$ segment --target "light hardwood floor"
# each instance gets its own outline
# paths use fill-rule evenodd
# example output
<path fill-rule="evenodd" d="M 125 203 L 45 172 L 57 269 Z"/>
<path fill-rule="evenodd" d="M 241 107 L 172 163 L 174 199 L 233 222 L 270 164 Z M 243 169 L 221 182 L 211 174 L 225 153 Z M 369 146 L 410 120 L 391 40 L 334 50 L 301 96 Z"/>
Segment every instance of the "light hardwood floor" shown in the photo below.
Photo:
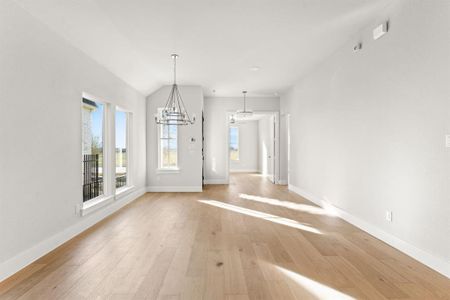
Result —
<path fill-rule="evenodd" d="M 204 193 L 148 193 L 123 209 L 60 247 L 0 284 L 0 299 L 383 299 L 450 299 L 450 280 L 360 230 L 337 218 L 281 186 L 277 186 L 255 174 L 232 175 L 230 185 L 206 186 Z"/>

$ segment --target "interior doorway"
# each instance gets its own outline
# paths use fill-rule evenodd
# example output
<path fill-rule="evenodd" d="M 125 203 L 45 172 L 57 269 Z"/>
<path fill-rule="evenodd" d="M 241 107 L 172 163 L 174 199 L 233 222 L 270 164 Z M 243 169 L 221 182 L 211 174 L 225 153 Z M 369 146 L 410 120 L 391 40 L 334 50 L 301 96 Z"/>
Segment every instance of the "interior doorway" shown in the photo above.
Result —
<path fill-rule="evenodd" d="M 227 114 L 227 152 L 226 150 L 228 163 L 227 178 L 229 183 L 229 173 L 252 173 L 267 178 L 271 183 L 278 184 L 279 174 L 279 112 L 254 112 L 251 116 L 239 117 L 231 112 Z"/>

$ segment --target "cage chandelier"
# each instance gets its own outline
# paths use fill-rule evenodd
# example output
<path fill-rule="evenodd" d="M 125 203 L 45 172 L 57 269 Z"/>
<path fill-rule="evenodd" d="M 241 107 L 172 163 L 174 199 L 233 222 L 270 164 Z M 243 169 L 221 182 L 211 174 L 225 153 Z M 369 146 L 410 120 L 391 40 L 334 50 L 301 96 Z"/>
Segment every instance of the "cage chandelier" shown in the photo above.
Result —
<path fill-rule="evenodd" d="M 187 125 L 194 124 L 195 120 L 195 117 L 191 118 L 188 113 L 186 109 L 178 88 L 176 81 L 176 61 L 179 56 L 176 54 L 172 54 L 171 56 L 173 60 L 174 80 L 170 93 L 164 108 L 155 116 L 155 120 L 157 124 L 170 125 Z"/>
<path fill-rule="evenodd" d="M 238 110 L 236 111 L 236 115 L 239 117 L 248 117 L 254 114 L 253 113 L 251 110 L 247 110 L 246 105 L 246 97 L 247 91 L 242 91 L 244 100 L 244 109 L 242 110 Z"/>

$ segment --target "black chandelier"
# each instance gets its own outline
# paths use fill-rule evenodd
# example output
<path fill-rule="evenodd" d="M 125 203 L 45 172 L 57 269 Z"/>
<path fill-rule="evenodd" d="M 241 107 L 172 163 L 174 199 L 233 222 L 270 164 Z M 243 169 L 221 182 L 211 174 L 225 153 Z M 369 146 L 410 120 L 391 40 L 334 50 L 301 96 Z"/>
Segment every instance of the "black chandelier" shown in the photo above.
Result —
<path fill-rule="evenodd" d="M 195 120 L 195 117 L 191 118 L 188 113 L 186 109 L 178 88 L 176 81 L 176 61 L 179 55 L 173 54 L 170 56 L 173 58 L 174 70 L 174 82 L 168 98 L 164 108 L 155 116 L 155 121 L 157 124 L 170 125 L 187 125 L 194 124 Z"/>

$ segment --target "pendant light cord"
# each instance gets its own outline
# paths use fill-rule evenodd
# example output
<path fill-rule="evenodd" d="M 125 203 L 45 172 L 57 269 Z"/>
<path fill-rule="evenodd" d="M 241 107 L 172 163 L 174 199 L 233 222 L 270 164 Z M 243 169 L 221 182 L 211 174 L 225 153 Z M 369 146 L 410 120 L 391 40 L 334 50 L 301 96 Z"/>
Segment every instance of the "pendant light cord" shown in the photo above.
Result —
<path fill-rule="evenodd" d="M 178 56 L 177 54 L 172 54 L 174 66 L 174 84 L 176 84 L 176 60 Z"/>

